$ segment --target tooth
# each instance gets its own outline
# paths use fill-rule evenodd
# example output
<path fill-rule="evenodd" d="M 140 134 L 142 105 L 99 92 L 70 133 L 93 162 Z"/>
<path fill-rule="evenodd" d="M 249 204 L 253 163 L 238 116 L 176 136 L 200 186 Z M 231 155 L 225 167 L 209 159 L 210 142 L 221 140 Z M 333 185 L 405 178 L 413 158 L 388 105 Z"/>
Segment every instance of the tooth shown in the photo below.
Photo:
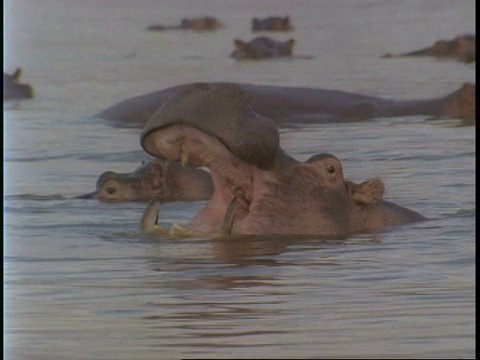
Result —
<path fill-rule="evenodd" d="M 157 226 L 158 218 L 159 213 L 160 203 L 156 201 L 154 201 L 149 204 L 148 205 L 143 212 L 140 224 L 140 231 L 143 233 L 147 233 L 151 231 Z"/>
<path fill-rule="evenodd" d="M 180 162 L 184 168 L 188 161 L 188 153 L 186 151 L 185 145 L 183 142 L 180 148 Z"/>
<path fill-rule="evenodd" d="M 225 214 L 224 217 L 222 224 L 222 229 L 223 233 L 228 235 L 231 234 L 235 218 L 235 216 L 239 203 L 238 204 L 238 200 L 235 196 L 235 198 L 233 198 L 229 205 Z"/>
<path fill-rule="evenodd" d="M 247 179 L 247 184 L 249 184 L 249 185 L 253 184 L 253 178 L 250 176 L 248 176 Z"/>
<path fill-rule="evenodd" d="M 184 237 L 191 236 L 192 232 L 183 227 L 179 225 L 174 223 L 170 228 L 162 227 L 158 222 L 160 203 L 157 201 L 152 201 L 146 208 L 143 213 L 140 225 L 140 229 L 143 234 L 158 234 L 165 235 L 173 237 Z"/>

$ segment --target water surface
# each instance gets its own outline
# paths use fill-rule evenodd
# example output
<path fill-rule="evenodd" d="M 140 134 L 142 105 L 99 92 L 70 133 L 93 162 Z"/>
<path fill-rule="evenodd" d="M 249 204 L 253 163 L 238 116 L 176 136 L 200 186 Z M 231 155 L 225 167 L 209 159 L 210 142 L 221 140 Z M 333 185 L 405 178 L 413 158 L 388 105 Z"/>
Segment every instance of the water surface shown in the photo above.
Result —
<path fill-rule="evenodd" d="M 4 279 L 5 353 L 9 359 L 169 359 L 191 357 L 242 358 L 310 358 L 314 357 L 413 358 L 474 357 L 475 348 L 475 133 L 473 127 L 462 127 L 459 119 L 433 121 L 423 116 L 380 119 L 359 123 L 328 124 L 281 130 L 282 147 L 301 161 L 318 152 L 331 152 L 341 159 L 347 179 L 359 182 L 378 175 L 386 182 L 386 199 L 414 209 L 432 220 L 373 235 L 355 235 L 343 240 L 282 237 L 231 239 L 153 239 L 140 236 L 138 227 L 144 203 L 107 204 L 89 200 L 73 200 L 69 197 L 92 191 L 98 176 L 104 171 L 130 172 L 148 157 L 139 146 L 139 129 L 115 128 L 113 124 L 90 116 L 126 98 L 191 81 L 237 81 L 277 85 L 308 86 L 357 92 L 396 99 L 426 98 L 445 95 L 475 77 L 475 65 L 431 59 L 380 59 L 382 53 L 399 53 L 427 46 L 439 39 L 450 39 L 460 34 L 474 33 L 475 1 L 337 1 L 170 0 L 104 1 L 14 0 L 5 6 L 6 72 L 13 72 L 16 66 L 24 67 L 23 80 L 35 86 L 35 99 L 4 104 L 4 192 L 5 196 Z M 251 39 L 250 18 L 290 14 L 296 32 L 274 35 L 276 39 L 296 38 L 295 52 L 314 59 L 235 63 L 230 57 L 234 38 Z M 178 23 L 182 17 L 214 15 L 225 24 L 225 29 L 214 33 L 169 32 L 164 34 L 143 31 L 153 23 Z M 162 222 L 187 223 L 205 202 L 165 204 L 161 210 Z"/>

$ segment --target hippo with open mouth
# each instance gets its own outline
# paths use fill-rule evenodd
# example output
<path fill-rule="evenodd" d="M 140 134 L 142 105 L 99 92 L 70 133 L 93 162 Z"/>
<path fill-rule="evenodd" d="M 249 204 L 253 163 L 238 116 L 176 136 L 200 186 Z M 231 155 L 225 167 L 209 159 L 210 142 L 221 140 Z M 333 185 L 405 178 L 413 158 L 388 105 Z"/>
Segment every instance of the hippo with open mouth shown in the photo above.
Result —
<path fill-rule="evenodd" d="M 438 98 L 397 101 L 342 91 L 313 88 L 261 85 L 239 83 L 238 85 L 248 94 L 252 101 L 252 106 L 256 113 L 271 118 L 278 126 L 306 124 L 315 124 L 328 122 L 364 120 L 369 118 L 420 115 L 443 116 L 463 119 L 466 124 L 475 124 L 476 117 L 475 86 L 470 83 L 465 83 L 457 90 L 447 95 Z M 192 84 L 183 84 L 122 101 L 94 115 L 96 117 L 134 126 L 144 126 L 147 121 L 153 114 L 170 96 L 192 86 Z M 212 82 L 210 86 L 224 86 L 230 83 Z"/>
<path fill-rule="evenodd" d="M 111 171 L 104 172 L 97 181 L 96 188 L 94 192 L 76 197 L 80 199 L 96 199 L 107 202 L 138 201 L 150 201 L 155 199 L 160 202 L 205 200 L 210 198 L 213 192 L 213 184 L 209 173 L 203 170 L 193 168 L 188 166 L 182 167 L 180 163 L 176 162 L 168 161 L 164 159 L 155 159 L 144 164 L 131 173 L 118 173 Z"/>
<path fill-rule="evenodd" d="M 194 167 L 207 166 L 210 170 L 214 186 L 214 192 L 209 202 L 191 222 L 188 231 L 199 235 L 215 236 L 226 234 L 311 234 L 331 236 L 342 236 L 357 232 L 378 230 L 387 226 L 426 220 L 423 216 L 408 209 L 400 216 L 383 216 L 382 206 L 375 207 L 374 212 L 359 213 L 351 194 L 363 192 L 344 180 L 340 162 L 332 155 L 314 158 L 306 162 L 297 161 L 280 148 L 278 131 L 273 121 L 267 117 L 258 114 L 253 110 L 249 96 L 240 86 L 229 84 L 213 87 L 205 83 L 200 83 L 191 86 L 173 96 L 160 107 L 147 123 L 141 135 L 141 145 L 147 153 L 161 159 L 176 160 Z M 148 231 L 156 215 L 148 206 L 146 215 L 142 218 L 143 230 Z"/>

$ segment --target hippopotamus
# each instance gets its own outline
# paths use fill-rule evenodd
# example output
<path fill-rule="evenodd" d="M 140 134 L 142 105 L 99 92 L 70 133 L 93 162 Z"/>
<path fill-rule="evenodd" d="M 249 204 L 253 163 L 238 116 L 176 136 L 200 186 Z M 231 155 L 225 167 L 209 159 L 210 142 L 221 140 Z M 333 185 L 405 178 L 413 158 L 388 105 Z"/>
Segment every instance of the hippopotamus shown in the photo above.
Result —
<path fill-rule="evenodd" d="M 33 98 L 33 89 L 31 85 L 19 83 L 18 81 L 22 73 L 22 69 L 18 67 L 12 75 L 4 73 L 3 92 L 3 96 L 4 100 L 20 99 Z"/>
<path fill-rule="evenodd" d="M 383 204 L 371 210 L 367 207 L 361 208 L 367 186 L 355 187 L 344 181 L 341 163 L 332 155 L 315 157 L 306 162 L 299 161 L 288 155 L 280 146 L 278 129 L 271 119 L 255 112 L 248 95 L 240 85 L 228 84 L 213 87 L 206 83 L 199 83 L 184 89 L 164 103 L 148 121 L 140 137 L 140 144 L 146 152 L 157 158 L 178 161 L 196 168 L 204 166 L 209 168 L 214 186 L 214 192 L 208 203 L 192 220 L 187 231 L 198 235 L 215 236 L 226 234 L 250 235 L 284 234 L 342 236 L 365 231 L 377 231 L 391 225 L 397 225 L 426 220 L 423 216 L 411 210 L 400 211 L 395 205 Z M 141 221 L 144 232 L 155 223 L 156 214 L 149 205 Z M 352 197 L 356 193 L 361 195 Z"/>
<path fill-rule="evenodd" d="M 278 126 L 288 126 L 302 124 L 311 124 L 342 121 L 350 121 L 363 120 L 378 117 L 387 117 L 421 115 L 430 115 L 436 117 L 445 117 L 458 118 L 475 123 L 475 86 L 470 83 L 465 83 L 457 90 L 443 97 L 427 99 L 399 101 L 340 91 L 314 88 L 258 85 L 242 83 L 238 84 L 248 95 L 251 99 L 253 108 L 258 114 L 266 116 L 273 120 Z M 116 121 L 127 125 L 140 127 L 144 125 L 157 109 L 172 95 L 192 86 L 192 84 L 183 84 L 129 99 L 121 102 L 94 115 L 99 118 Z M 213 82 L 208 85 L 212 87 L 229 85 L 229 83 Z"/>
<path fill-rule="evenodd" d="M 201 169 L 197 169 L 187 166 L 183 166 L 177 162 L 168 161 L 164 159 L 155 159 L 144 164 L 131 173 L 118 173 L 111 171 L 104 172 L 97 181 L 96 188 L 94 192 L 76 197 L 82 199 L 96 199 L 107 202 L 136 201 L 147 201 L 156 200 L 160 202 L 181 201 L 192 201 L 209 199 L 213 193 L 213 184 L 209 173 Z"/>
<path fill-rule="evenodd" d="M 266 31 L 292 31 L 293 27 L 291 24 L 289 15 L 284 17 L 270 17 L 263 19 L 253 18 L 251 22 L 251 32 Z"/>
<path fill-rule="evenodd" d="M 155 200 L 159 202 L 186 201 L 206 200 L 210 199 L 214 191 L 213 183 L 209 173 L 201 169 L 196 169 L 188 165 L 161 159 L 155 159 L 144 163 L 131 173 L 118 173 L 111 171 L 107 171 L 101 174 L 97 181 L 96 188 L 94 192 L 74 197 L 78 199 L 96 199 L 107 202 L 150 201 Z M 351 195 L 356 203 L 369 204 L 381 199 L 383 195 L 383 183 L 379 180 L 364 182 L 366 183 L 375 183 L 376 192 L 370 187 L 367 191 L 363 191 L 364 185 L 346 181 L 351 191 Z M 306 162 L 311 162 L 319 160 L 320 155 L 315 155 Z"/>
<path fill-rule="evenodd" d="M 219 20 L 214 17 L 195 17 L 190 19 L 186 18 L 181 20 L 181 24 L 177 25 L 169 25 L 165 26 L 159 25 L 152 25 L 146 28 L 149 31 L 153 31 L 176 30 L 183 30 L 206 31 L 204 30 L 214 31 L 224 26 Z"/>
<path fill-rule="evenodd" d="M 234 43 L 235 49 L 230 56 L 238 60 L 251 59 L 257 60 L 262 59 L 284 57 L 291 57 L 294 44 L 295 44 L 295 40 L 291 39 L 284 42 L 277 41 L 269 37 L 257 37 L 247 43 L 239 39 L 234 39 Z"/>
<path fill-rule="evenodd" d="M 475 35 L 466 34 L 466 35 L 459 36 L 451 40 L 440 40 L 431 46 L 426 48 L 398 55 L 393 55 L 389 53 L 383 55 L 384 58 L 418 56 L 430 56 L 438 58 L 455 58 L 459 61 L 467 63 L 475 62 Z"/>

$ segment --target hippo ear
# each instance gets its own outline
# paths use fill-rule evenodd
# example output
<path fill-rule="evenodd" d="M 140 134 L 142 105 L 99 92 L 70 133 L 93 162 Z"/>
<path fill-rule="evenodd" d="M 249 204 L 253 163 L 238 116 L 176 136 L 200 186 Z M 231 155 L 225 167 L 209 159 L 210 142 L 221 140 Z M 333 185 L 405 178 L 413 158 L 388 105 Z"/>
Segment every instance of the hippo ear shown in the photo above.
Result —
<path fill-rule="evenodd" d="M 12 76 L 14 80 L 14 81 L 18 81 L 21 75 L 22 71 L 22 70 L 20 67 L 16 69 L 16 70 Z"/>
<path fill-rule="evenodd" d="M 234 44 L 236 49 L 242 52 L 245 51 L 246 47 L 246 43 L 239 39 L 234 39 Z"/>
<path fill-rule="evenodd" d="M 349 188 L 352 199 L 355 203 L 362 205 L 372 204 L 377 202 L 382 199 L 385 192 L 385 188 L 383 183 L 379 178 L 375 178 L 363 182 L 357 185 L 349 181 L 347 183 L 347 187 Z"/>

